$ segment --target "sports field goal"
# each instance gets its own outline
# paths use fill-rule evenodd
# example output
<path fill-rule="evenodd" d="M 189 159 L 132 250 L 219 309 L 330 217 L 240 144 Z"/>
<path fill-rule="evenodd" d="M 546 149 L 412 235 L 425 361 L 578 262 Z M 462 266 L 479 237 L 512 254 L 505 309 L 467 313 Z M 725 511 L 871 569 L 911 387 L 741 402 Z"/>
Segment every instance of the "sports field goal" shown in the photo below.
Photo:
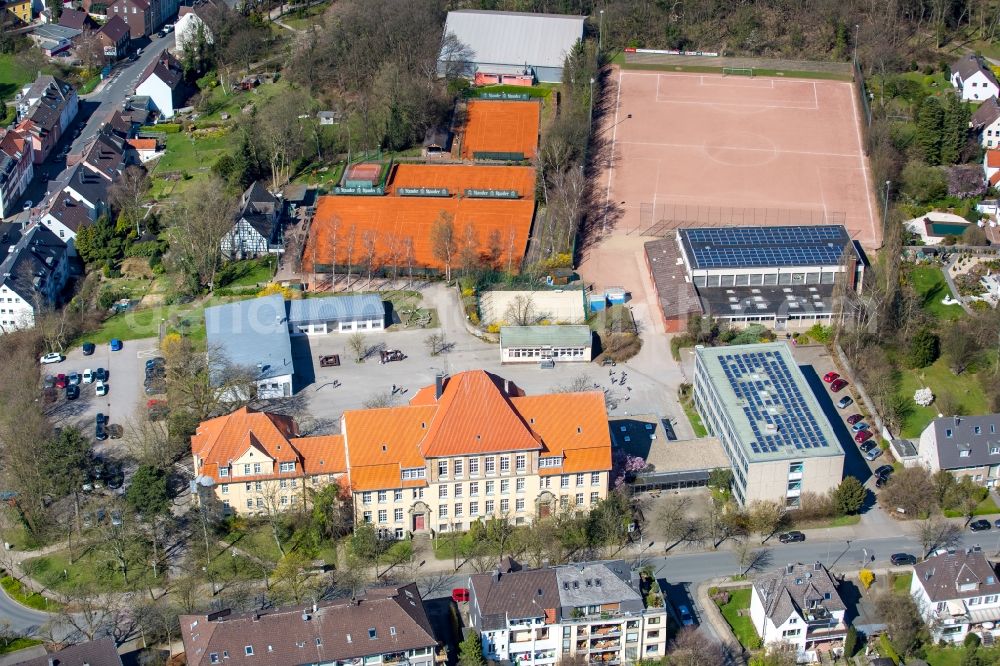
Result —
<path fill-rule="evenodd" d="M 725 67 L 723 67 L 722 72 L 723 76 L 743 76 L 754 77 L 754 68 Z"/>

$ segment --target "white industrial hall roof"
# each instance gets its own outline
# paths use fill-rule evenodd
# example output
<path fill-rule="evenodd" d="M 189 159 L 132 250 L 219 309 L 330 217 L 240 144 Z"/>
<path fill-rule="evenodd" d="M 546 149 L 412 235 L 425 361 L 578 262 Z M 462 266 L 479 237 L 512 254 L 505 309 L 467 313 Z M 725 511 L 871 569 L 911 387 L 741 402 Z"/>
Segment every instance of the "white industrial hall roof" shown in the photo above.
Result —
<path fill-rule="evenodd" d="M 473 50 L 472 62 L 550 67 L 562 68 L 566 56 L 577 40 L 583 37 L 585 17 L 580 16 L 475 10 L 457 10 L 448 13 L 445 29 L 446 34 L 454 34 L 460 42 Z"/>

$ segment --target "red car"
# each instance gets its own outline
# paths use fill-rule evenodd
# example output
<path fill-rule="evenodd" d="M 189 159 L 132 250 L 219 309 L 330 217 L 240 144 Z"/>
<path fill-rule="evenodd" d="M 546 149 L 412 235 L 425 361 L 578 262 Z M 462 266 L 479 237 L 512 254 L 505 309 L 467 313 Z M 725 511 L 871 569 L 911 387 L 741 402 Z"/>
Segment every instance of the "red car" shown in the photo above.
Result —
<path fill-rule="evenodd" d="M 833 392 L 837 392 L 841 390 L 848 385 L 848 381 L 841 379 L 837 379 L 832 382 L 830 387 Z"/>
<path fill-rule="evenodd" d="M 453 601 L 458 602 L 469 602 L 469 590 L 466 588 L 454 588 L 452 591 L 452 597 Z"/>
<path fill-rule="evenodd" d="M 55 386 L 60 389 L 66 388 L 68 382 L 67 377 L 64 373 L 59 373 L 56 377 Z"/>
<path fill-rule="evenodd" d="M 848 424 L 853 426 L 864 418 L 861 414 L 856 413 L 848 417 L 846 421 Z"/>
<path fill-rule="evenodd" d="M 872 432 L 868 430 L 863 431 L 859 432 L 854 436 L 856 443 L 861 444 L 872 438 L 874 436 Z"/>
<path fill-rule="evenodd" d="M 838 379 L 841 376 L 835 372 L 827 372 L 823 377 L 823 381 L 826 383 L 831 383 Z"/>

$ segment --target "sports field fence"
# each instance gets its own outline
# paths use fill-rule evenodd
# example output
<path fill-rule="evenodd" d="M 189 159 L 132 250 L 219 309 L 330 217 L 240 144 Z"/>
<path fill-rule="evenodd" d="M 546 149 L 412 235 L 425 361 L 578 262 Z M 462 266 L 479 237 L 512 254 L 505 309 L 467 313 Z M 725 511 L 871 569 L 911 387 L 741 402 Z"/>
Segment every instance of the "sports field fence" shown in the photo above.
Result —
<path fill-rule="evenodd" d="M 638 227 L 628 230 L 628 235 L 655 236 L 671 236 L 676 229 L 688 227 L 743 226 L 776 226 L 838 224 L 846 224 L 846 212 L 826 212 L 817 210 L 696 205 L 663 203 L 641 203 Z"/>
<path fill-rule="evenodd" d="M 869 154 L 869 133 L 872 121 L 872 114 L 870 102 L 870 97 L 859 65 L 856 60 L 853 65 L 853 80 L 855 87 L 862 118 L 861 129 L 864 137 L 863 148 L 866 155 Z"/>
<path fill-rule="evenodd" d="M 820 78 L 836 78 L 848 80 L 853 76 L 851 62 L 805 61 L 781 59 L 724 56 L 701 56 L 624 52 L 624 65 L 642 65 L 672 67 L 682 71 L 688 68 L 695 71 L 718 72 L 725 70 L 750 69 L 754 71 L 754 75 L 770 75 L 795 74 L 805 76 L 811 73 L 821 75 Z"/>

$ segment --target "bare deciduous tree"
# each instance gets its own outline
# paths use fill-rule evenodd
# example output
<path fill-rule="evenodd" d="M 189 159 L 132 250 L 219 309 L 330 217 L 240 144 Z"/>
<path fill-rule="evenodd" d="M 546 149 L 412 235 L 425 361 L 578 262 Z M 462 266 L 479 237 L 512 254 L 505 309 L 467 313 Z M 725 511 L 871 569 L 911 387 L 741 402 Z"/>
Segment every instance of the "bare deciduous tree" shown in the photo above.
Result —
<path fill-rule="evenodd" d="M 169 209 L 167 216 L 169 222 L 168 239 L 170 247 L 170 259 L 179 271 L 195 276 L 200 287 L 213 288 L 221 256 L 221 241 L 233 226 L 237 202 L 236 198 L 227 192 L 225 184 L 219 179 L 211 178 L 198 181 L 182 195 L 175 205 Z"/>
<path fill-rule="evenodd" d="M 504 313 L 504 320 L 511 325 L 516 326 L 525 326 L 532 325 L 538 322 L 540 316 L 537 310 L 533 296 L 529 294 L 519 294 L 510 301 Z"/>
<path fill-rule="evenodd" d="M 433 256 L 444 264 L 446 281 L 451 282 L 451 270 L 457 249 L 454 221 L 454 215 L 442 210 L 433 224 L 430 234 Z"/>
<path fill-rule="evenodd" d="M 151 184 L 147 171 L 144 167 L 137 165 L 129 165 L 109 189 L 109 199 L 114 209 L 118 211 L 121 224 L 130 228 L 134 226 L 136 231 L 136 236 L 140 235 L 139 223 L 143 218 L 146 209 L 142 206 Z"/>

